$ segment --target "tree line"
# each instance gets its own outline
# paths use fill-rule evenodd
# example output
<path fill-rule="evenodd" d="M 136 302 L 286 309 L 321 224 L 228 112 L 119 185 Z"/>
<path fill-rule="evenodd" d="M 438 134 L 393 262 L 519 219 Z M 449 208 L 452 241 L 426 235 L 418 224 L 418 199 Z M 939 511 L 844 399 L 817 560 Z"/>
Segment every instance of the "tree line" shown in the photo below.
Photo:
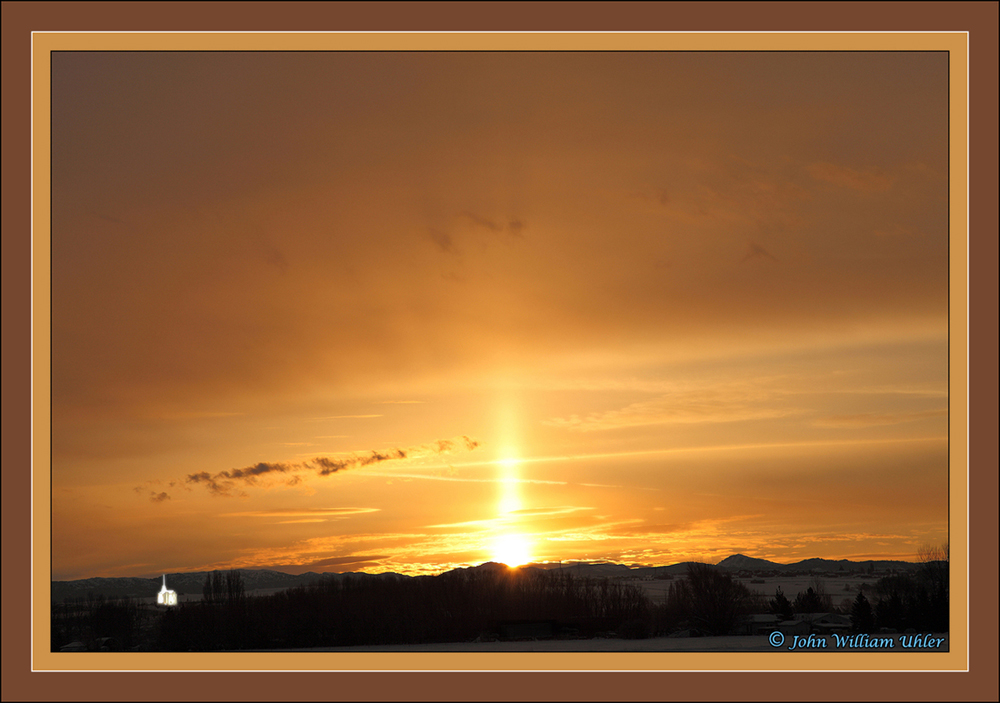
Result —
<path fill-rule="evenodd" d="M 97 637 L 113 637 L 121 649 L 144 648 L 166 651 L 272 650 L 276 649 L 472 641 L 530 636 L 532 629 L 518 631 L 518 624 L 539 623 L 542 636 L 587 638 L 601 636 L 640 638 L 673 634 L 726 635 L 742 632 L 749 613 L 772 613 L 782 620 L 808 613 L 839 612 L 819 581 L 791 600 L 778 589 L 773 599 L 754 593 L 728 573 L 709 565 L 692 563 L 685 578 L 673 581 L 662 603 L 653 603 L 636 583 L 580 577 L 561 570 L 478 568 L 412 578 L 395 575 L 344 574 L 265 596 L 250 596 L 239 571 L 213 572 L 206 577 L 201 600 L 162 610 L 143 608 L 129 599 L 109 600 L 97 597 L 53 607 L 52 649 L 77 639 L 92 642 Z M 946 558 L 927 561 L 913 573 L 888 575 L 859 593 L 844 614 L 850 616 L 854 632 L 919 630 L 943 633 L 948 630 L 948 563 Z"/>
<path fill-rule="evenodd" d="M 872 632 L 882 630 L 901 632 L 908 630 L 931 632 L 946 632 L 949 628 L 949 567 L 946 549 L 942 558 L 924 562 L 916 573 L 890 575 L 879 580 L 874 587 L 871 601 L 861 589 L 852 604 L 850 613 L 853 631 L 858 632 Z"/>
<path fill-rule="evenodd" d="M 249 597 L 241 588 L 219 589 L 210 582 L 206 587 L 212 597 L 164 612 L 159 647 L 169 651 L 198 651 L 250 649 L 274 649 L 470 641 L 503 636 L 504 629 L 518 623 L 543 622 L 550 624 L 553 635 L 561 632 L 586 637 L 631 627 L 638 633 L 650 616 L 650 604 L 639 586 L 616 581 L 579 578 L 566 573 L 501 568 L 477 569 L 411 578 L 394 575 L 347 574 L 265 596 Z M 225 579 L 238 580 L 239 574 L 232 571 Z"/>
<path fill-rule="evenodd" d="M 143 644 L 149 645 L 153 640 L 150 632 L 153 628 L 153 614 L 141 606 L 135 599 L 127 598 L 110 599 L 98 594 L 91 593 L 84 599 L 52 605 L 50 625 L 52 651 L 59 651 L 62 647 L 75 642 L 81 643 L 89 649 L 107 649 L 113 651 L 127 651 L 138 647 Z"/>

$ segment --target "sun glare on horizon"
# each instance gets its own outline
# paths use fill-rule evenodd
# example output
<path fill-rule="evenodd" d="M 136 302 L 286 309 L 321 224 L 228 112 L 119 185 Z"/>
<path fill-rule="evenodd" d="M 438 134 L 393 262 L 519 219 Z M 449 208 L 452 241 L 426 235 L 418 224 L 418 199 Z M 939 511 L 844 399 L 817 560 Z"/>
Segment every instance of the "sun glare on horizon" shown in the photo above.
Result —
<path fill-rule="evenodd" d="M 507 534 L 498 538 L 493 546 L 492 560 L 512 567 L 520 566 L 529 563 L 532 559 L 529 539 L 524 535 L 518 534 Z"/>

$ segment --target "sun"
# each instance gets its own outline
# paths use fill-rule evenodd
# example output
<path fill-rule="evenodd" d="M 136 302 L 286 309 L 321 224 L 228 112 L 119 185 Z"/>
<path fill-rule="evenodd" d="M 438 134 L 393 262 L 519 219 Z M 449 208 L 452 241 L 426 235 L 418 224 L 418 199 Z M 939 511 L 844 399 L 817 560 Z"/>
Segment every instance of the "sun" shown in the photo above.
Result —
<path fill-rule="evenodd" d="M 508 534 L 499 537 L 493 545 L 493 561 L 505 564 L 510 567 L 514 567 L 529 563 L 532 558 L 529 540 L 522 534 Z"/>

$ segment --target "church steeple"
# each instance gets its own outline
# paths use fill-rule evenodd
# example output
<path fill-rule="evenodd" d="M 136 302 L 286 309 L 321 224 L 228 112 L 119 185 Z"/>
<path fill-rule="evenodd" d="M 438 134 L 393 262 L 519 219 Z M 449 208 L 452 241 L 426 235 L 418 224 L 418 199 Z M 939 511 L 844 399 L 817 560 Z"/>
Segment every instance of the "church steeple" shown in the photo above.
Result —
<path fill-rule="evenodd" d="M 177 605 L 177 595 L 175 591 L 170 590 L 167 588 L 165 574 L 163 574 L 161 591 L 157 595 L 157 604 L 170 606 Z"/>

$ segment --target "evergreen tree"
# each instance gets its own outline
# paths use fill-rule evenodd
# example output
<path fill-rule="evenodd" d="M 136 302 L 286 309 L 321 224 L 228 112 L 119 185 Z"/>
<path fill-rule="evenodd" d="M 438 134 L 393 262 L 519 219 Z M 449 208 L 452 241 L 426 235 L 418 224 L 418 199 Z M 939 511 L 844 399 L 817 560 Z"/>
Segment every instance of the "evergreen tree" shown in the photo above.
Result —
<path fill-rule="evenodd" d="M 871 633 L 875 625 L 875 616 L 870 603 L 865 596 L 863 592 L 859 592 L 851 607 L 851 615 L 852 631 L 856 633 Z"/>
<path fill-rule="evenodd" d="M 776 589 L 775 596 L 770 602 L 770 606 L 771 612 L 782 620 L 790 620 L 793 616 L 793 608 L 791 603 L 784 594 L 780 586 Z"/>
<path fill-rule="evenodd" d="M 800 592 L 795 598 L 794 608 L 797 613 L 820 613 L 825 611 L 821 597 L 812 587 L 809 587 L 805 593 Z"/>

